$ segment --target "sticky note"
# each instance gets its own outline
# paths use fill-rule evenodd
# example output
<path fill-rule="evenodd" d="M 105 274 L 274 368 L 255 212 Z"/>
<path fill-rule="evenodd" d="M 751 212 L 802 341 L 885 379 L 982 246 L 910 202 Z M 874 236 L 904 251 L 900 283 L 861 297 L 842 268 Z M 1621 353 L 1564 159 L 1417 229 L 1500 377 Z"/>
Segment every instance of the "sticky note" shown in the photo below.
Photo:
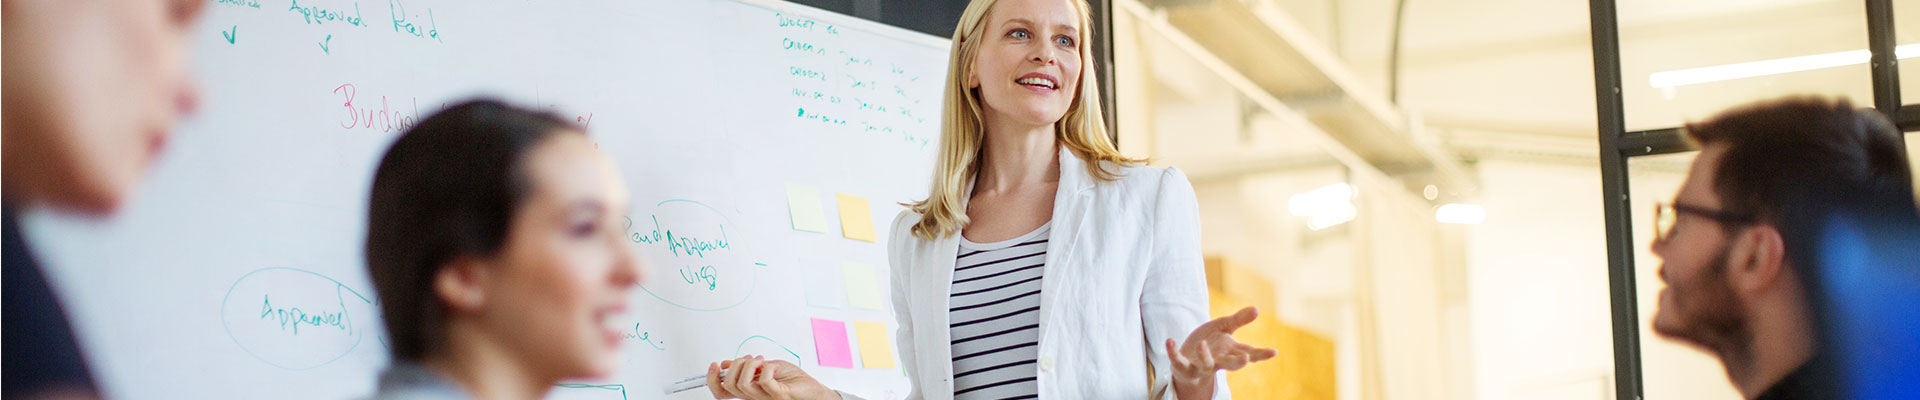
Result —
<path fill-rule="evenodd" d="M 852 364 L 846 328 L 844 322 L 813 318 L 812 325 L 815 343 L 815 348 L 819 365 L 827 367 L 852 368 Z"/>
<path fill-rule="evenodd" d="M 846 238 L 873 242 L 877 242 L 876 236 L 867 198 L 840 193 L 836 193 L 843 234 Z"/>
<path fill-rule="evenodd" d="M 895 367 L 891 343 L 884 323 L 872 321 L 855 321 L 855 332 L 860 349 L 863 368 L 880 369 L 887 369 Z"/>
<path fill-rule="evenodd" d="M 802 260 L 801 264 L 804 272 L 804 291 L 807 304 L 814 307 L 837 309 L 847 307 L 846 285 L 842 277 L 842 267 L 833 263 L 821 262 L 813 262 Z"/>
<path fill-rule="evenodd" d="M 866 264 L 854 262 L 843 262 L 841 272 L 844 279 L 848 305 L 856 308 L 872 310 L 880 310 L 882 303 L 879 285 L 874 268 Z"/>
<path fill-rule="evenodd" d="M 824 214 L 824 207 L 820 199 L 820 191 L 814 187 L 802 185 L 788 184 L 786 188 L 787 200 L 792 221 L 793 229 L 798 230 L 825 233 L 827 224 Z"/>

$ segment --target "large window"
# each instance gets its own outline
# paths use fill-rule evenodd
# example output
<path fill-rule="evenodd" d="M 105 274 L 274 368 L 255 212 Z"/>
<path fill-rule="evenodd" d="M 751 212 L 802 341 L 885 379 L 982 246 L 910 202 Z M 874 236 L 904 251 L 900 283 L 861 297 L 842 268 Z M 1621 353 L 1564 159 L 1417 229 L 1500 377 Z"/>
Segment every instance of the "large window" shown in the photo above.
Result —
<path fill-rule="evenodd" d="M 1902 100 L 1905 104 L 1920 105 L 1920 1 L 1906 0 L 1893 1 L 1896 45 L 1905 46 L 1904 59 L 1900 60 L 1898 70 L 1902 78 L 1901 83 Z"/>
<path fill-rule="evenodd" d="M 1757 100 L 1792 94 L 1813 94 L 1848 97 L 1858 106 L 1873 106 L 1872 83 L 1866 52 L 1868 45 L 1865 8 L 1861 0 L 1734 0 L 1688 1 L 1620 0 L 1618 4 L 1622 90 L 1627 131 L 1669 128 L 1706 118 L 1729 107 Z"/>

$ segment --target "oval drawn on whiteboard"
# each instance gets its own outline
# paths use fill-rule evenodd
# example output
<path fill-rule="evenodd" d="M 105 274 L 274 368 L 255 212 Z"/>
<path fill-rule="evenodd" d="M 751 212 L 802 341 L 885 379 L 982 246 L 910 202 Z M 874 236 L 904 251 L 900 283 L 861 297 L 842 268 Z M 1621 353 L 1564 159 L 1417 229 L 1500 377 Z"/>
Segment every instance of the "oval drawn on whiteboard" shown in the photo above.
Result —
<path fill-rule="evenodd" d="M 220 312 L 224 331 L 243 351 L 269 364 L 288 370 L 306 370 L 326 365 L 345 356 L 358 346 L 367 332 L 379 330 L 370 298 L 325 275 L 296 268 L 272 267 L 252 271 L 239 278 L 224 296 Z"/>
<path fill-rule="evenodd" d="M 654 277 L 638 285 L 642 291 L 665 303 L 693 311 L 715 311 L 729 309 L 745 302 L 757 283 L 757 265 L 739 241 L 743 235 L 726 215 L 710 206 L 692 200 L 669 200 L 658 203 L 650 213 L 628 217 L 628 240 L 641 248 Z"/>
<path fill-rule="evenodd" d="M 774 359 L 788 360 L 796 366 L 803 366 L 803 358 L 797 353 L 774 340 L 765 336 L 755 335 L 743 340 L 737 348 L 734 357 L 741 357 L 749 355 L 756 355 Z"/>

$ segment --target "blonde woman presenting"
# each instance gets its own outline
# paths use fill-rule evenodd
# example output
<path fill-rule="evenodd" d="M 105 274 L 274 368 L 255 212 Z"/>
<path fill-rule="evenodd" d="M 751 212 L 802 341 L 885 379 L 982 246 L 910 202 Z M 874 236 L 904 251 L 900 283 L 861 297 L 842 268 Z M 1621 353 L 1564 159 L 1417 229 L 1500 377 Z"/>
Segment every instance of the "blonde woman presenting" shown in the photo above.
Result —
<path fill-rule="evenodd" d="M 1118 153 L 1106 134 L 1090 63 L 1088 5 L 1082 0 L 974 0 L 956 27 L 945 99 L 939 164 L 927 200 L 913 204 L 894 221 L 890 243 L 891 293 L 899 329 L 896 343 L 917 399 L 1071 398 L 1076 399 L 1228 399 L 1223 372 L 1274 357 L 1275 351 L 1237 343 L 1230 333 L 1255 319 L 1251 307 L 1219 320 L 1206 321 L 1208 298 L 1201 256 L 1197 205 L 1190 183 L 1179 170 L 1147 167 Z M 708 387 L 717 398 L 780 399 L 832 399 L 842 397 L 789 363 L 747 357 L 709 365 Z"/>

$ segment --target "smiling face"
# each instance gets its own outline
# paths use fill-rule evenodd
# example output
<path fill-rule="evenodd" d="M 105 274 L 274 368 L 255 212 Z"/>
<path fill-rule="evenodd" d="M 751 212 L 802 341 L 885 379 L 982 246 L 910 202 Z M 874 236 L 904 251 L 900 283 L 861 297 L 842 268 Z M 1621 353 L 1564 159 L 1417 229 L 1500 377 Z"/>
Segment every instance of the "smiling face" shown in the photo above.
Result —
<path fill-rule="evenodd" d="M 1660 335 L 1712 350 L 1719 350 L 1739 343 L 1744 334 L 1745 314 L 1727 274 L 1729 259 L 1729 237 L 1722 223 L 1698 215 L 1677 214 L 1673 231 L 1667 240 L 1654 243 L 1651 250 L 1663 260 L 1658 276 L 1667 286 L 1660 291 L 1658 306 L 1653 322 L 1653 329 Z M 1676 204 L 1718 210 L 1725 207 L 1713 187 L 1714 177 L 1726 145 L 1711 145 L 1702 149 L 1694 161 L 1689 174 L 1675 200 Z"/>
<path fill-rule="evenodd" d="M 553 134 L 528 154 L 521 169 L 530 187 L 524 204 L 515 213 L 504 246 L 488 268 L 489 275 L 480 288 L 486 301 L 478 313 L 481 324 L 538 375 L 557 379 L 609 375 L 619 363 L 618 349 L 625 323 L 614 318 L 624 313 L 628 291 L 637 285 L 641 275 L 640 262 L 623 235 L 628 198 L 614 164 L 580 133 Z"/>
<path fill-rule="evenodd" d="M 85 0 L 81 1 L 11 0 L 4 4 L 5 95 L 4 180 L 9 199 L 50 204 L 73 210 L 95 213 L 109 213 L 120 205 L 162 147 L 175 120 L 194 106 L 196 96 L 188 79 L 183 47 L 205 0 Z"/>
<path fill-rule="evenodd" d="M 1035 126 L 1054 125 L 1070 109 L 1078 90 L 1083 62 L 1080 56 L 1082 33 L 1080 11 L 1068 0 L 999 0 L 987 14 L 986 24 L 967 83 L 970 88 L 978 89 L 986 119 Z"/>

